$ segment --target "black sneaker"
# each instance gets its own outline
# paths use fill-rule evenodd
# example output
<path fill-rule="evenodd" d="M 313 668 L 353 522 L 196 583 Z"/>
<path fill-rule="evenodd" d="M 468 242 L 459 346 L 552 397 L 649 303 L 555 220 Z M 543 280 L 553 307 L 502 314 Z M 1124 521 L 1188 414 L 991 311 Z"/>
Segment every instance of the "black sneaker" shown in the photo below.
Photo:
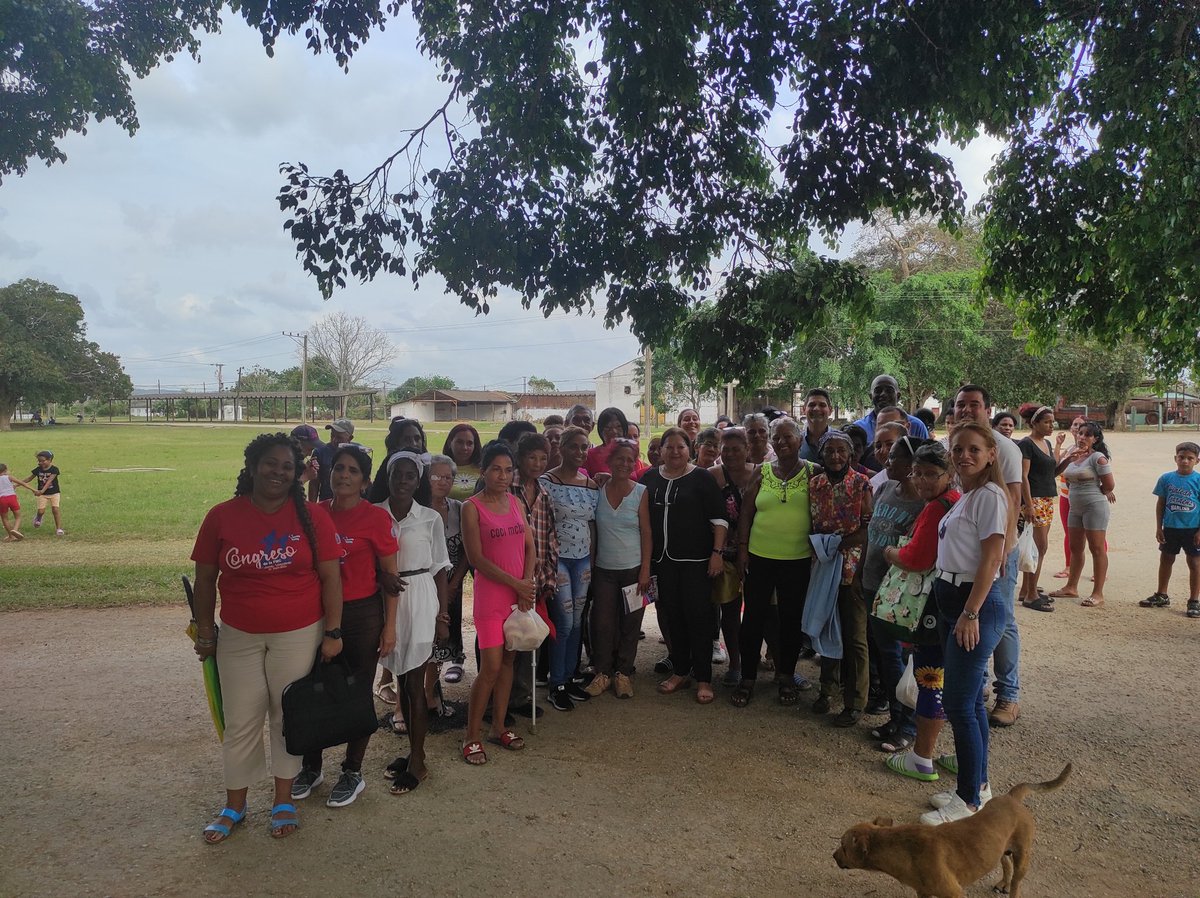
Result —
<path fill-rule="evenodd" d="M 1188 601 L 1186 614 L 1188 618 L 1200 618 L 1200 600 L 1193 599 Z"/>
<path fill-rule="evenodd" d="M 824 696 L 819 696 L 812 704 L 811 708 L 814 714 L 827 714 L 830 710 L 830 702 L 828 698 Z"/>
<path fill-rule="evenodd" d="M 1157 592 L 1138 602 L 1139 606 L 1146 608 L 1155 608 L 1168 607 L 1170 604 L 1170 599 L 1168 595 Z M 1189 608 L 1193 604 L 1189 601 Z"/>
<path fill-rule="evenodd" d="M 559 686 L 552 689 L 550 693 L 549 702 L 552 708 L 559 711 L 570 711 L 574 710 L 574 704 L 565 686 Z"/>
<path fill-rule="evenodd" d="M 671 675 L 674 671 L 673 665 L 669 657 L 665 657 L 659 661 L 654 665 L 654 672 L 660 674 Z"/>
<path fill-rule="evenodd" d="M 584 687 L 573 681 L 566 685 L 565 689 L 567 693 L 574 702 L 586 702 L 592 698 L 586 691 Z"/>
<path fill-rule="evenodd" d="M 300 800 L 309 797 L 314 788 L 323 782 L 323 773 L 306 768 L 302 768 L 301 772 L 294 779 L 291 790 L 291 796 L 293 800 Z"/>
<path fill-rule="evenodd" d="M 843 728 L 854 727 L 859 721 L 863 712 L 850 708 L 845 708 L 832 720 L 832 725 Z"/>
<path fill-rule="evenodd" d="M 331 791 L 326 803 L 330 807 L 343 807 L 353 803 L 366 786 L 361 772 L 343 770 L 337 782 Z"/>
<path fill-rule="evenodd" d="M 888 702 L 881 697 L 875 697 L 868 700 L 864 713 L 874 716 L 888 714 L 890 713 L 890 706 Z"/>

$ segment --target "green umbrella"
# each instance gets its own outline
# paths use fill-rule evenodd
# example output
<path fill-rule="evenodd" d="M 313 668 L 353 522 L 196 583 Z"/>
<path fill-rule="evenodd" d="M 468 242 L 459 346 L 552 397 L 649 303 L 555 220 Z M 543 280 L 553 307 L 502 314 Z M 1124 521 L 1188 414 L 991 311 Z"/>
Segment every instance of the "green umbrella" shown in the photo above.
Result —
<path fill-rule="evenodd" d="M 202 673 L 209 710 L 219 738 L 223 742 L 225 726 L 220 680 L 215 657 L 210 655 L 202 660 Z M 193 588 L 190 580 L 186 575 L 181 578 L 192 618 L 187 629 L 187 634 L 194 642 L 198 632 L 195 614 Z"/>

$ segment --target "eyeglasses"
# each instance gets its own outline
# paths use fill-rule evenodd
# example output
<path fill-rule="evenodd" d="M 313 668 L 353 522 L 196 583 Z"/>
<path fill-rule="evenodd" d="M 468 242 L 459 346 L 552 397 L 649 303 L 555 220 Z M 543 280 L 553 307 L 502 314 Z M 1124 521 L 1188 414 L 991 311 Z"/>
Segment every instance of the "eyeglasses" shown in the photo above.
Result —
<path fill-rule="evenodd" d="M 933 473 L 919 473 L 913 471 L 908 474 L 909 479 L 917 481 L 935 481 L 944 476 L 948 475 L 950 471 L 941 471 Z"/>
<path fill-rule="evenodd" d="M 453 477 L 449 475 L 430 474 L 429 479 L 431 483 L 438 483 L 448 481 L 453 481 Z"/>

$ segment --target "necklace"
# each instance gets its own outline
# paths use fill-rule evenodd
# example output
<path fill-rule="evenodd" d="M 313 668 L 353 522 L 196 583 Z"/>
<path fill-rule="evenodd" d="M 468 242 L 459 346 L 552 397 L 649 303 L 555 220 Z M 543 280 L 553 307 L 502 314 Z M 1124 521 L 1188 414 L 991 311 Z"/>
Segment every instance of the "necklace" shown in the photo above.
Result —
<path fill-rule="evenodd" d="M 786 504 L 791 481 L 801 469 L 803 461 L 798 458 L 796 463 L 787 473 L 785 478 L 782 474 L 776 474 L 772 465 L 772 473 L 775 477 L 779 485 L 780 499 L 781 504 Z"/>

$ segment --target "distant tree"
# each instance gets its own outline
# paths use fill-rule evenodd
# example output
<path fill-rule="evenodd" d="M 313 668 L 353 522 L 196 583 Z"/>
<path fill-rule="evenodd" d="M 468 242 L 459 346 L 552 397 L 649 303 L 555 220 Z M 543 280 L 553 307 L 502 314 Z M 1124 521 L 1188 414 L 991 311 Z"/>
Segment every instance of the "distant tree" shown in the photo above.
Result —
<path fill-rule="evenodd" d="M 695 367 L 686 363 L 673 347 L 652 349 L 652 369 L 651 402 L 657 411 L 664 412 L 681 407 L 699 408 L 702 402 L 714 398 L 716 392 L 706 387 Z M 639 358 L 635 366 L 635 377 L 640 393 L 644 395 L 645 379 L 644 358 Z M 645 399 L 639 398 L 637 405 L 641 407 Z"/>
<path fill-rule="evenodd" d="M 93 398 L 125 398 L 132 392 L 132 384 L 115 355 L 102 351 L 96 343 L 87 340 L 83 309 L 78 298 L 37 280 L 22 280 L 0 290 L 0 431 L 10 431 L 12 417 L 20 401 L 32 407 L 52 402 L 71 402 Z"/>
<path fill-rule="evenodd" d="M 447 376 L 432 374 L 429 375 L 415 376 L 409 378 L 388 393 L 388 403 L 396 403 L 409 401 L 415 397 L 430 390 L 453 390 L 456 386 L 455 380 Z"/>
<path fill-rule="evenodd" d="M 527 380 L 527 387 L 530 392 L 539 394 L 555 392 L 557 388 L 554 382 L 544 378 L 534 375 L 530 375 Z"/>
<path fill-rule="evenodd" d="M 311 353 L 324 359 L 335 376 L 336 390 L 348 390 L 366 383 L 370 376 L 389 364 L 395 357 L 397 350 L 386 334 L 372 326 L 365 318 L 340 311 L 330 314 L 317 321 L 310 329 L 309 344 Z M 338 414 L 345 414 L 346 402 L 344 398 L 338 401 Z"/>
<path fill-rule="evenodd" d="M 915 274 L 949 272 L 977 271 L 981 262 L 980 240 L 982 223 L 977 217 L 965 220 L 956 232 L 949 231 L 934 217 L 926 215 L 903 219 L 877 213 L 856 239 L 851 261 L 873 272 L 887 272 L 898 283 Z"/>

